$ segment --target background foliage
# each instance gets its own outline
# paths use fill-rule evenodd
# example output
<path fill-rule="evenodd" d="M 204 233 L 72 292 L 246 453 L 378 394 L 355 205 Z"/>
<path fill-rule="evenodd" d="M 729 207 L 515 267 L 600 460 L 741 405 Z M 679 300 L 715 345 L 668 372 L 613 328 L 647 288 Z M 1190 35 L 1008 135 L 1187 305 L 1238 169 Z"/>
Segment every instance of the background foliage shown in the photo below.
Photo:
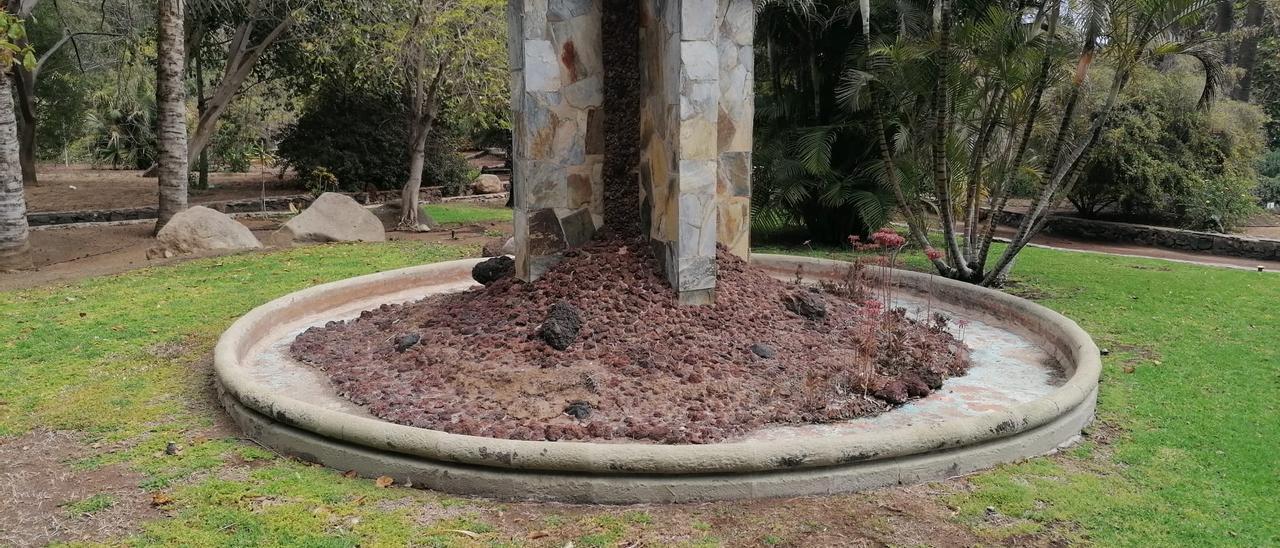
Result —
<path fill-rule="evenodd" d="M 307 179 L 321 172 L 333 174 L 339 190 L 358 191 L 371 187 L 384 190 L 398 188 L 407 177 L 408 165 L 406 107 L 399 94 L 346 88 L 336 88 L 319 91 L 305 107 L 296 123 L 289 125 L 280 136 L 278 155 Z M 429 141 L 424 177 L 425 185 L 442 185 L 455 194 L 474 177 L 464 159 L 454 151 L 462 142 L 453 128 L 441 125 Z"/>
<path fill-rule="evenodd" d="M 1255 210 L 1256 165 L 1264 151 L 1263 125 L 1267 119 L 1259 107 L 1224 98 L 1216 100 L 1208 111 L 1195 107 L 1204 80 L 1188 68 L 1181 67 L 1166 71 L 1147 69 L 1136 75 L 1111 118 L 1070 201 L 1082 215 L 1097 216 L 1110 206 L 1129 219 L 1166 223 L 1193 228 L 1217 228 L 1234 226 Z"/>

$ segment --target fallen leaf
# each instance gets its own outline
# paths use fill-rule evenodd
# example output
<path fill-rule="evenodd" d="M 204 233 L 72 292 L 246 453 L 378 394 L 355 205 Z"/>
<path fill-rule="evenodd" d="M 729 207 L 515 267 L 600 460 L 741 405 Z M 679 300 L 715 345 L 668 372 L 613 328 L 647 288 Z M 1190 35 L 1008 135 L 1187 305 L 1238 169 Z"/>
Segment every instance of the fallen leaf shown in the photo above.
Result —
<path fill-rule="evenodd" d="M 546 531 L 535 531 L 528 534 L 527 539 L 530 540 L 534 540 L 550 536 L 550 533 Z"/>
<path fill-rule="evenodd" d="M 379 476 L 375 481 L 375 485 L 380 488 L 388 488 L 394 484 L 394 479 L 388 476 Z"/>
<path fill-rule="evenodd" d="M 446 532 L 450 532 L 459 534 L 473 538 L 478 538 L 481 536 L 474 532 L 466 530 L 456 529 L 447 529 Z"/>

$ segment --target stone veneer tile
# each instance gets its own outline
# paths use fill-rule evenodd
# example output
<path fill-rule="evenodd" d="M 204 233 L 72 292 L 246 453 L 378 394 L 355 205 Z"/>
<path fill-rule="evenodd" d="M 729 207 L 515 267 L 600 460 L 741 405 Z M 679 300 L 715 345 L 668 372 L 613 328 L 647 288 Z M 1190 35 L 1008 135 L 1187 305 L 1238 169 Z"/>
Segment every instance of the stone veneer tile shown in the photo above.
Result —
<path fill-rule="evenodd" d="M 559 91 L 562 83 L 559 59 L 552 42 L 548 40 L 527 40 L 524 45 L 524 58 L 523 69 L 525 73 L 525 86 L 526 92 L 548 91 Z"/>
<path fill-rule="evenodd" d="M 717 0 L 680 0 L 681 26 L 680 30 L 682 40 L 699 40 L 710 41 L 716 38 L 715 33 L 717 29 Z"/>
<path fill-rule="evenodd" d="M 666 276 L 681 293 L 681 302 L 712 302 L 715 283 L 715 244 L 719 242 L 745 257 L 749 241 L 751 156 L 754 8 L 751 0 L 642 0 L 641 57 L 641 163 L 637 174 L 645 223 Z M 513 98 L 517 193 L 516 231 L 522 258 L 516 262 L 522 277 L 535 276 L 555 261 L 554 253 L 587 240 L 602 220 L 603 107 L 600 24 L 601 0 L 509 0 L 513 33 L 512 56 Z"/>

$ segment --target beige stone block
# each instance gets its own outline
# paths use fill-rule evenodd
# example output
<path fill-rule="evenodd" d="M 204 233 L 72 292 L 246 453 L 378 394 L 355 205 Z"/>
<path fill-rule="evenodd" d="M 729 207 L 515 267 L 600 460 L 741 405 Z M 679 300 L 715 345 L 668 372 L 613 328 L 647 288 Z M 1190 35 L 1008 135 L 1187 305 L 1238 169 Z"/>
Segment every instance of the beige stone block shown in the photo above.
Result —
<path fill-rule="evenodd" d="M 692 80 L 713 81 L 718 79 L 719 73 L 719 64 L 717 48 L 714 42 L 708 41 L 684 41 L 681 45 L 680 59 L 682 64 L 683 77 Z"/>
<path fill-rule="evenodd" d="M 679 123 L 679 155 L 681 159 L 696 160 L 715 160 L 718 155 L 718 129 L 713 118 L 701 117 Z"/>
<path fill-rule="evenodd" d="M 732 197 L 722 197 L 717 199 L 717 241 L 736 255 L 744 259 L 749 259 L 750 249 L 750 198 Z"/>

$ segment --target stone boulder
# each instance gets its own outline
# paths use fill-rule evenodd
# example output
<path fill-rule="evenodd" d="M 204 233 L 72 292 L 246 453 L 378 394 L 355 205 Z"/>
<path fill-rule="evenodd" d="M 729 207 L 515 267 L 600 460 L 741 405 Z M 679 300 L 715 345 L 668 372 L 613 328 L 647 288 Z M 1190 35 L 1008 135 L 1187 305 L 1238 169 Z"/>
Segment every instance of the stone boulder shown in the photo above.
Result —
<path fill-rule="evenodd" d="M 347 242 L 352 241 L 379 242 L 387 240 L 382 222 L 370 211 L 348 196 L 336 193 L 325 193 L 316 199 L 309 207 L 270 236 L 269 241 L 275 245 L 286 245 L 297 243 Z"/>
<path fill-rule="evenodd" d="M 505 192 L 505 185 L 497 175 L 489 174 L 482 174 L 476 178 L 471 185 L 471 189 L 474 194 L 493 194 Z"/>
<path fill-rule="evenodd" d="M 158 253 L 153 250 L 149 255 L 168 256 L 175 254 L 200 253 L 261 248 L 262 244 L 246 226 L 236 221 L 225 214 L 203 206 L 194 206 L 175 215 L 157 234 L 160 249 Z"/>

